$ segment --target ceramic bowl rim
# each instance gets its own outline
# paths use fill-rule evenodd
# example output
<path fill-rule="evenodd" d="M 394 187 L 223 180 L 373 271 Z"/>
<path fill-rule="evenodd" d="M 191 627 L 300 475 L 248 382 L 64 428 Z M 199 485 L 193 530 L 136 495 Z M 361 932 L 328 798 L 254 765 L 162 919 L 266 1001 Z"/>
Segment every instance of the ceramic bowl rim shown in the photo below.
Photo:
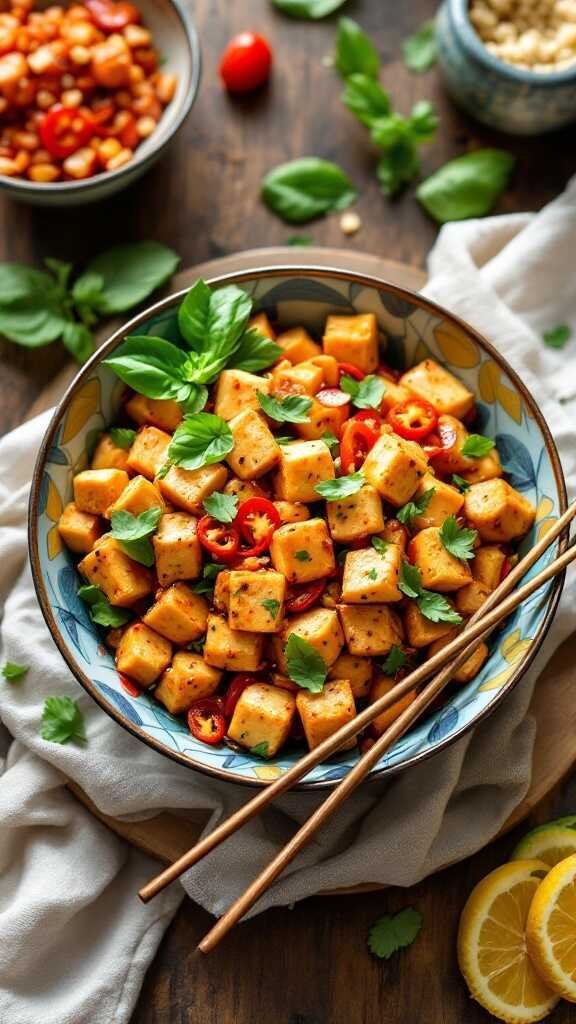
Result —
<path fill-rule="evenodd" d="M 106 355 L 140 324 L 178 304 L 190 289 L 184 288 L 150 306 L 116 330 L 80 370 L 58 404 L 45 434 L 35 463 L 29 500 L 28 543 L 34 586 L 43 616 L 54 641 L 75 678 L 103 710 L 130 733 L 157 751 L 190 769 L 232 784 L 261 788 L 269 784 L 264 780 L 237 776 L 228 770 L 200 763 L 190 757 L 170 749 L 125 718 L 118 709 L 109 704 L 73 656 L 55 620 L 44 581 L 38 544 L 39 494 L 47 457 L 62 419 L 79 387 L 87 380 Z M 554 439 L 539 407 L 518 375 L 493 345 L 475 328 L 431 299 L 375 275 L 343 270 L 320 264 L 302 267 L 296 264 L 262 267 L 209 277 L 206 282 L 213 286 L 223 286 L 261 278 L 321 276 L 378 290 L 384 288 L 395 295 L 451 322 L 471 335 L 475 341 L 504 371 L 522 396 L 541 431 L 552 466 L 558 494 L 561 514 L 567 509 L 567 493 L 563 471 Z M 513 689 L 532 663 L 547 633 L 559 601 L 564 577 L 562 573 L 554 579 L 548 598 L 545 614 L 528 650 L 494 700 L 473 719 L 429 749 L 415 754 L 400 764 L 376 768 L 367 778 L 371 782 L 394 775 L 426 760 L 450 746 L 490 715 Z M 332 789 L 338 780 L 318 780 L 298 783 L 293 790 Z M 560 537 L 559 548 L 565 547 L 567 533 Z"/>
<path fill-rule="evenodd" d="M 469 0 L 446 0 L 450 12 L 462 43 L 471 55 L 492 70 L 498 73 L 503 77 L 520 84 L 538 85 L 543 88 L 549 88 L 566 84 L 576 84 L 576 61 L 573 66 L 557 72 L 542 73 L 515 67 L 496 57 L 488 51 L 473 27 L 469 18 Z"/>
<path fill-rule="evenodd" d="M 34 196 L 66 196 L 73 198 L 80 194 L 84 194 L 130 176 L 137 170 L 142 172 L 163 153 L 179 131 L 190 112 L 198 93 L 201 71 L 201 53 L 198 34 L 192 16 L 181 0 L 168 0 L 169 5 L 175 10 L 183 29 L 187 45 L 190 77 L 187 90 L 181 102 L 181 108 L 165 137 L 156 144 L 151 146 L 147 154 L 139 158 L 137 150 L 134 159 L 116 170 L 104 172 L 81 181 L 70 181 L 47 183 L 39 183 L 16 177 L 0 175 L 0 187 L 12 192 L 14 196 L 23 199 Z"/>

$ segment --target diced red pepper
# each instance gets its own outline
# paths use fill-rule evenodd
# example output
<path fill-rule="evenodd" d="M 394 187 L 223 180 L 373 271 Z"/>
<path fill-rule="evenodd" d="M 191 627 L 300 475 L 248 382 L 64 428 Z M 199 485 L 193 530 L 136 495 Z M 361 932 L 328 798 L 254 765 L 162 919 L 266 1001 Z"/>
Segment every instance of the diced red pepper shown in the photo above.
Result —
<path fill-rule="evenodd" d="M 242 692 L 250 685 L 258 681 L 256 676 L 246 673 L 242 673 L 234 676 L 230 682 L 224 698 L 223 712 L 226 720 L 229 721 L 232 717 L 237 703 Z"/>
<path fill-rule="evenodd" d="M 353 364 L 346 362 L 340 362 L 338 365 L 338 370 L 340 378 L 345 375 L 352 377 L 355 380 L 360 381 L 364 379 L 366 375 L 365 372 Z"/>
<path fill-rule="evenodd" d="M 274 531 L 281 525 L 281 519 L 278 511 L 272 502 L 264 497 L 256 496 L 246 500 L 240 504 L 234 525 L 241 538 L 250 545 L 247 549 L 242 549 L 237 553 L 243 558 L 260 555 L 269 548 Z"/>
<path fill-rule="evenodd" d="M 195 738 L 209 745 L 214 745 L 220 742 L 224 737 L 226 729 L 226 724 L 222 707 L 222 701 L 218 698 L 209 697 L 197 700 L 190 708 L 187 713 L 187 721 L 189 730 Z"/>
<path fill-rule="evenodd" d="M 347 475 L 360 469 L 368 453 L 377 441 L 379 435 L 365 422 L 352 419 L 345 424 L 340 444 L 340 453 L 342 472 Z"/>
<path fill-rule="evenodd" d="M 319 580 L 297 586 L 291 586 L 289 592 L 285 605 L 286 611 L 293 614 L 304 612 L 313 606 L 321 597 L 326 587 L 327 583 L 326 579 Z"/>
<path fill-rule="evenodd" d="M 205 515 L 197 523 L 197 536 L 203 547 L 216 559 L 220 561 L 231 561 L 237 555 L 240 542 L 240 536 L 235 526 L 221 523 L 209 515 Z"/>
<path fill-rule="evenodd" d="M 95 124 L 93 118 L 88 112 L 60 105 L 52 108 L 42 119 L 39 125 L 39 133 L 43 145 L 53 158 L 60 159 L 65 159 L 87 144 L 95 133 Z"/>

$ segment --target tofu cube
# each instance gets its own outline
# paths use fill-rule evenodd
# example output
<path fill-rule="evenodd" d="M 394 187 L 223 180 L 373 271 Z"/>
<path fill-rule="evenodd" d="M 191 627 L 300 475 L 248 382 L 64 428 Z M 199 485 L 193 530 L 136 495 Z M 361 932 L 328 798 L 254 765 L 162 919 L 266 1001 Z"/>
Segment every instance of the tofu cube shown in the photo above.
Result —
<path fill-rule="evenodd" d="M 333 546 L 326 524 L 321 518 L 283 525 L 274 532 L 270 546 L 270 554 L 273 567 L 285 576 L 289 583 L 304 583 L 325 577 L 335 570 L 336 564 Z"/>
<path fill-rule="evenodd" d="M 394 405 L 405 401 L 411 397 L 411 393 L 407 388 L 392 380 L 385 374 L 377 374 L 383 379 L 385 386 L 385 390 L 380 409 L 385 415 Z"/>
<path fill-rule="evenodd" d="M 247 481 L 241 480 L 237 477 L 233 477 L 228 480 L 223 489 L 224 493 L 233 495 L 237 497 L 240 503 L 256 496 L 266 496 L 266 492 L 256 483 L 252 481 Z"/>
<path fill-rule="evenodd" d="M 346 679 L 349 683 L 355 700 L 362 699 L 368 695 L 372 683 L 373 673 L 373 663 L 371 658 L 354 656 L 348 653 L 341 653 L 332 666 L 328 674 L 328 679 Z"/>
<path fill-rule="evenodd" d="M 461 473 L 463 477 L 469 484 L 476 483 L 503 476 L 503 470 L 498 452 L 495 448 L 486 455 L 477 459 L 472 459 L 472 466 Z"/>
<path fill-rule="evenodd" d="M 304 440 L 314 440 L 321 439 L 325 433 L 332 433 L 339 439 L 344 424 L 350 415 L 350 405 L 333 407 L 325 406 L 313 397 L 311 407 L 308 413 L 308 422 L 294 424 L 298 436 Z"/>
<path fill-rule="evenodd" d="M 172 437 L 167 433 L 152 426 L 145 426 L 138 432 L 128 455 L 128 468 L 150 480 L 154 479 L 168 458 L 168 449 Z"/>
<path fill-rule="evenodd" d="M 293 364 L 300 363 L 315 356 L 321 354 L 321 347 L 314 341 L 303 327 L 294 327 L 279 334 L 276 339 L 276 343 L 282 348 L 285 356 Z"/>
<path fill-rule="evenodd" d="M 390 543 L 381 554 L 373 546 L 347 552 L 345 560 L 341 596 L 343 603 L 355 604 L 372 603 L 370 604 L 393 602 L 402 600 L 403 596 L 398 587 L 398 580 L 401 562 L 401 552 L 397 545 Z"/>
<path fill-rule="evenodd" d="M 78 565 L 78 570 L 90 583 L 100 588 L 110 603 L 118 606 L 129 607 L 153 591 L 153 577 L 148 569 L 128 557 L 117 542 L 108 535 L 99 540 L 94 548 Z"/>
<path fill-rule="evenodd" d="M 296 702 L 294 696 L 285 690 L 266 683 L 255 683 L 245 688 L 236 705 L 228 730 L 228 737 L 249 750 L 258 747 L 266 757 L 273 757 L 286 741 L 289 735 L 296 709 Z"/>
<path fill-rule="evenodd" d="M 64 508 L 58 523 L 58 531 L 67 548 L 75 553 L 87 553 L 91 551 L 102 532 L 102 525 L 98 516 L 79 510 L 73 501 Z"/>
<path fill-rule="evenodd" d="M 371 313 L 349 316 L 331 315 L 327 317 L 322 345 L 324 352 L 335 357 L 338 361 L 351 363 L 367 373 L 371 373 L 377 368 L 379 360 L 378 327 L 375 315 Z"/>
<path fill-rule="evenodd" d="M 231 570 L 222 569 L 217 575 L 214 587 L 213 604 L 218 611 L 228 613 L 230 601 L 230 580 Z"/>
<path fill-rule="evenodd" d="M 374 605 L 364 606 L 340 604 L 338 608 L 348 650 L 351 654 L 368 657 L 388 654 L 393 646 L 403 644 L 403 631 L 402 622 L 398 614 L 386 605 Z"/>
<path fill-rule="evenodd" d="M 106 469 L 96 470 L 90 469 L 77 474 L 73 479 L 74 501 L 79 511 L 86 512 L 95 515 L 104 515 L 109 507 L 117 500 L 130 481 L 128 475 L 124 470 L 114 469 Z"/>
<path fill-rule="evenodd" d="M 459 590 L 457 593 L 455 601 L 456 610 L 464 617 L 469 617 L 475 614 L 482 606 L 492 591 L 485 584 L 473 579 L 469 584 Z"/>
<path fill-rule="evenodd" d="M 105 469 L 116 469 L 128 471 L 128 462 L 129 450 L 122 448 L 114 443 L 110 434 L 103 434 L 98 442 L 93 455 L 91 464 L 91 468 L 96 470 Z"/>
<path fill-rule="evenodd" d="M 487 545 L 481 546 L 476 550 L 474 558 L 471 563 L 471 569 L 473 577 L 491 590 L 494 590 L 499 585 L 504 564 L 506 560 L 506 554 L 499 546 Z"/>
<path fill-rule="evenodd" d="M 310 512 L 307 505 L 299 502 L 292 502 L 280 500 L 273 503 L 280 517 L 282 524 L 300 522 L 310 519 Z"/>
<path fill-rule="evenodd" d="M 275 395 L 281 397 L 292 394 L 314 396 L 322 388 L 323 378 L 323 372 L 321 367 L 307 360 L 295 366 L 283 363 L 278 365 L 272 372 L 271 392 Z"/>
<path fill-rule="evenodd" d="M 174 643 L 183 646 L 197 640 L 205 634 L 209 610 L 209 606 L 204 597 L 196 594 L 183 582 L 177 582 L 158 594 L 155 602 L 143 617 L 143 621 L 150 627 Z"/>
<path fill-rule="evenodd" d="M 371 722 L 372 729 L 378 736 L 382 735 L 386 730 L 414 700 L 417 694 L 417 690 L 411 690 L 385 710 Z M 369 703 L 372 704 L 381 697 L 391 692 L 397 684 L 394 678 L 385 676 L 379 673 L 372 686 L 369 697 Z"/>
<path fill-rule="evenodd" d="M 463 448 L 469 437 L 469 433 L 464 424 L 458 419 L 450 415 L 441 415 L 438 420 L 437 431 L 443 442 L 443 450 L 434 456 L 434 467 L 437 473 L 449 476 L 454 473 L 464 475 L 474 467 L 474 459 L 462 453 Z"/>
<path fill-rule="evenodd" d="M 273 341 L 276 340 L 276 334 L 266 313 L 264 312 L 260 312 L 251 318 L 249 322 L 249 327 L 257 330 L 261 334 Z"/>
<path fill-rule="evenodd" d="M 458 683 L 465 684 L 469 682 L 478 674 L 489 655 L 489 649 L 485 643 L 481 643 L 477 649 L 457 671 L 453 674 L 453 680 Z M 429 647 L 429 657 L 432 657 L 446 646 L 453 637 L 448 637 L 436 641 Z"/>
<path fill-rule="evenodd" d="M 156 573 L 161 586 L 166 587 L 179 580 L 197 579 L 201 575 L 202 567 L 202 550 L 197 535 L 197 520 L 183 512 L 167 513 L 161 517 L 157 530 L 152 539 L 154 549 Z"/>
<path fill-rule="evenodd" d="M 222 678 L 222 672 L 206 664 L 201 654 L 181 651 L 175 654 L 171 665 L 165 670 L 155 691 L 154 695 L 167 709 L 171 713 L 176 715 L 185 712 L 196 700 L 210 696 L 217 690 Z"/>
<path fill-rule="evenodd" d="M 434 623 L 421 613 L 416 602 L 411 600 L 406 603 L 403 613 L 403 620 L 408 646 L 418 649 L 428 646 L 436 640 L 445 636 L 452 638 L 458 631 L 454 626 L 445 622 Z"/>
<path fill-rule="evenodd" d="M 490 542 L 508 542 L 524 536 L 530 529 L 535 519 L 535 508 L 528 500 L 503 479 L 496 478 L 472 485 L 465 495 L 464 513 L 471 526 L 477 529 L 481 539 Z"/>
<path fill-rule="evenodd" d="M 400 384 L 404 386 L 410 391 L 429 402 L 440 414 L 448 414 L 461 419 L 469 412 L 474 403 L 474 394 L 470 391 L 452 374 L 441 366 L 434 359 L 427 359 L 408 370 L 400 379 Z"/>
<path fill-rule="evenodd" d="M 411 561 L 420 569 L 423 587 L 444 593 L 454 591 L 468 584 L 472 578 L 471 571 L 468 563 L 453 556 L 444 546 L 441 539 L 439 527 L 428 527 L 415 535 L 411 541 L 409 549 Z"/>
<path fill-rule="evenodd" d="M 118 671 L 128 676 L 144 687 L 148 686 L 159 677 L 169 664 L 172 656 L 172 648 L 170 642 L 149 628 L 141 622 L 137 622 L 127 628 L 122 637 L 116 653 L 116 664 Z"/>
<path fill-rule="evenodd" d="M 136 516 L 151 508 L 157 508 L 164 509 L 164 501 L 157 487 L 143 476 L 137 476 L 130 481 L 119 497 L 108 509 L 106 513 L 107 517 L 111 519 L 112 513 L 119 511 L 127 511 Z"/>
<path fill-rule="evenodd" d="M 126 410 L 129 416 L 139 425 L 150 424 L 169 433 L 174 432 L 182 420 L 183 416 L 182 411 L 178 403 L 170 399 L 152 399 L 136 393 L 126 404 Z"/>
<path fill-rule="evenodd" d="M 282 573 L 271 570 L 255 571 L 233 571 L 229 573 L 228 582 L 229 596 L 228 619 L 231 628 L 253 632 L 274 633 L 278 631 L 283 618 L 286 579 Z"/>
<path fill-rule="evenodd" d="M 234 441 L 234 447 L 225 459 L 233 472 L 242 480 L 251 480 L 262 476 L 273 468 L 280 460 L 281 450 L 263 417 L 248 407 L 230 420 L 229 425 Z"/>
<path fill-rule="evenodd" d="M 337 612 L 333 609 L 319 607 L 302 613 L 284 621 L 280 635 L 274 637 L 273 645 L 278 669 L 282 674 L 288 675 L 288 668 L 285 655 L 285 647 L 289 637 L 293 633 L 305 640 L 315 648 L 322 657 L 328 667 L 332 665 L 341 653 L 344 639 Z"/>
<path fill-rule="evenodd" d="M 413 521 L 415 527 L 420 530 L 430 527 L 441 527 L 447 517 L 451 515 L 458 515 L 464 503 L 464 496 L 455 487 L 442 481 L 430 474 L 426 474 L 420 482 L 414 496 L 415 502 L 427 491 L 433 488 L 434 492 L 423 515 L 415 517 Z"/>
<path fill-rule="evenodd" d="M 211 613 L 208 617 L 206 638 L 204 648 L 204 658 L 207 664 L 233 672 L 256 672 L 261 666 L 263 655 L 263 635 L 231 629 L 226 618 L 218 614 Z"/>
<path fill-rule="evenodd" d="M 275 477 L 275 496 L 279 499 L 297 502 L 313 502 L 321 500 L 314 488 L 318 482 L 335 479 L 335 466 L 327 444 L 320 440 L 298 442 L 286 446 L 281 449 L 280 465 Z"/>
<path fill-rule="evenodd" d="M 245 409 L 249 408 L 258 412 L 261 408 L 258 399 L 258 392 L 269 393 L 270 389 L 270 380 L 245 371 L 232 369 L 222 371 L 219 377 L 215 397 L 215 414 L 228 421 L 232 419 Z"/>
<path fill-rule="evenodd" d="M 220 464 L 205 465 L 198 470 L 187 470 L 177 466 L 172 466 L 164 478 L 158 481 L 159 488 L 164 498 L 176 507 L 188 512 L 204 515 L 203 500 L 215 491 L 222 490 L 228 476 L 226 468 Z"/>
<path fill-rule="evenodd" d="M 392 433 L 383 433 L 369 452 L 362 466 L 362 471 L 367 480 L 385 500 L 396 507 L 401 507 L 413 496 L 420 482 L 427 470 L 427 462 L 421 449 L 419 455 L 417 451 L 419 446 L 405 440 Z"/>
<path fill-rule="evenodd" d="M 339 363 L 333 356 L 322 353 L 313 357 L 307 361 L 322 368 L 322 388 L 338 387 L 340 378 Z"/>
<path fill-rule="evenodd" d="M 341 500 L 327 503 L 327 518 L 331 535 L 334 541 L 341 544 L 346 544 L 370 535 L 378 533 L 384 529 L 385 523 L 381 499 L 377 489 L 367 484 L 354 494 Z"/>
<path fill-rule="evenodd" d="M 323 690 L 317 694 L 301 689 L 296 696 L 296 706 L 301 719 L 309 749 L 313 749 L 343 726 L 356 717 L 356 709 L 351 686 L 348 680 L 336 679 L 325 683 Z M 356 745 L 356 738 L 352 737 L 338 749 L 350 749 Z"/>

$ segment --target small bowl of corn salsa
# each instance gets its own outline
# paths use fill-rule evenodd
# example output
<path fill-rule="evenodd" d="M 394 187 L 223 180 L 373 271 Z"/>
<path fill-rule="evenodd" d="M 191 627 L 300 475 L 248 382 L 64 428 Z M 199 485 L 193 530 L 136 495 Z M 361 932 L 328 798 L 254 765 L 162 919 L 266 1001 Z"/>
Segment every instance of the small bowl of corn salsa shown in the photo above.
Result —
<path fill-rule="evenodd" d="M 160 156 L 188 114 L 197 90 L 200 67 L 198 40 L 189 16 L 176 0 L 83 0 L 77 3 L 48 5 L 38 0 L 9 0 L 6 10 L 0 11 L 0 185 L 10 196 L 43 205 L 77 204 L 102 199 L 132 183 Z"/>

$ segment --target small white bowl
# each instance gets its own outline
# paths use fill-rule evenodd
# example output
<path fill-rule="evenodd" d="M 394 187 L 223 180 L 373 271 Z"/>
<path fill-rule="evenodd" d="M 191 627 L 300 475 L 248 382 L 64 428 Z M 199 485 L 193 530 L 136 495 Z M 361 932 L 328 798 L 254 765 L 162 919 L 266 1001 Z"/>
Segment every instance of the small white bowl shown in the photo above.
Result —
<path fill-rule="evenodd" d="M 130 162 L 117 170 L 103 173 L 78 181 L 64 181 L 47 184 L 36 183 L 25 179 L 0 175 L 0 188 L 8 197 L 35 205 L 52 207 L 75 206 L 103 200 L 129 186 L 145 173 L 161 156 L 180 128 L 190 111 L 198 89 L 201 65 L 200 48 L 197 33 L 189 12 L 180 0 L 136 0 L 143 22 L 152 32 L 155 46 L 164 59 L 163 70 L 176 74 L 178 81 L 175 97 L 166 108 L 155 132 L 139 146 Z"/>

